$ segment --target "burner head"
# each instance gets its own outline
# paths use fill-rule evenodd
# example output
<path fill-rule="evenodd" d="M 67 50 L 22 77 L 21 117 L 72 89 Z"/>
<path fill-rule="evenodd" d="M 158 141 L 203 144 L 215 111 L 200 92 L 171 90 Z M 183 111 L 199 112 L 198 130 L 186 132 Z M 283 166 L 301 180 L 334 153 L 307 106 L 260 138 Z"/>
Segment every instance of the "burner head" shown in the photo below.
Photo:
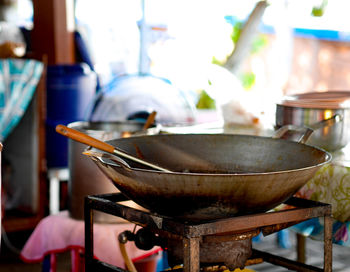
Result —
<path fill-rule="evenodd" d="M 243 269 L 247 260 L 252 254 L 252 239 L 246 239 L 244 240 L 220 242 L 200 242 L 200 261 L 202 265 L 224 264 L 228 268 L 233 271 L 234 269 L 239 268 Z M 168 260 L 169 265 L 173 267 L 174 266 L 183 263 L 183 244 L 182 240 L 169 239 L 167 244 Z"/>

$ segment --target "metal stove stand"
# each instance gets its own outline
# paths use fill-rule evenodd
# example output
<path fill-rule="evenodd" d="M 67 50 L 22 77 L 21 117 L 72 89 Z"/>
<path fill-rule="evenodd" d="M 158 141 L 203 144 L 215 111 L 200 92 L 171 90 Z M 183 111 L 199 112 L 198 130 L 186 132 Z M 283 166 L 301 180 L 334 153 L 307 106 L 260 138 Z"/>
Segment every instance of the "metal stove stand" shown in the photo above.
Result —
<path fill-rule="evenodd" d="M 172 218 L 164 217 L 135 209 L 121 204 L 120 202 L 130 200 L 118 192 L 117 194 L 108 194 L 85 197 L 85 268 L 87 272 L 92 271 L 125 271 L 125 270 L 97 260 L 93 258 L 94 254 L 93 249 L 93 210 L 101 211 L 116 216 L 123 218 L 140 226 L 146 227 L 155 233 L 166 233 L 180 237 L 183 241 L 184 256 L 183 265 L 183 271 L 188 272 L 196 272 L 200 271 L 200 241 L 204 239 L 215 241 L 242 240 L 258 234 L 260 232 L 267 235 L 315 217 L 324 217 L 324 267 L 320 268 L 264 252 L 253 249 L 253 255 L 246 261 L 246 266 L 263 262 L 268 262 L 278 266 L 282 266 L 290 270 L 301 271 L 324 271 L 328 272 L 332 271 L 332 230 L 331 205 L 304 199 L 293 197 L 284 203 L 293 207 L 292 208 L 278 211 L 233 217 L 200 224 L 191 224 L 177 221 Z"/>

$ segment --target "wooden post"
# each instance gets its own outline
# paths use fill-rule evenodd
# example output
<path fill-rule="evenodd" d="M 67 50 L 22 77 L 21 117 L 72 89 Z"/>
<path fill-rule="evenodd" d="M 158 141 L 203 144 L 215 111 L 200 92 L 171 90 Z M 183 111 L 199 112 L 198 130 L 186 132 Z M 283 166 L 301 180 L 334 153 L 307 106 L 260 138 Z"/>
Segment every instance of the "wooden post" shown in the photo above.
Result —
<path fill-rule="evenodd" d="M 73 0 L 33 0 L 34 20 L 34 26 L 32 36 L 32 46 L 34 52 L 48 56 L 48 65 L 57 64 L 71 64 L 75 62 L 74 31 L 74 4 Z"/>

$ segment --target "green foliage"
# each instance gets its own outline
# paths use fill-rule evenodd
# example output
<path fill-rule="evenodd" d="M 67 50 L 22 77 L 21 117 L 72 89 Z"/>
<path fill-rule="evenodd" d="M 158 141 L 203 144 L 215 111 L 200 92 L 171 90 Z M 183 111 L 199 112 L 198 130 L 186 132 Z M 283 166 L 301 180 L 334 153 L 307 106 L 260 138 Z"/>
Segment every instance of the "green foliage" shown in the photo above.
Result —
<path fill-rule="evenodd" d="M 242 29 L 243 27 L 243 23 L 241 22 L 236 22 L 234 26 L 233 25 L 232 35 L 231 33 L 231 38 L 234 44 L 238 41 L 241 34 Z"/>
<path fill-rule="evenodd" d="M 311 15 L 316 17 L 320 17 L 324 15 L 325 9 L 328 3 L 328 0 L 322 0 L 322 2 L 320 6 L 317 6 L 313 7 L 311 14 Z"/>
<path fill-rule="evenodd" d="M 223 66 L 226 60 L 222 61 L 221 61 L 216 58 L 215 57 L 214 55 L 212 59 L 212 64 L 217 64 L 215 65 Z"/>
<path fill-rule="evenodd" d="M 243 73 L 240 79 L 242 83 L 244 89 L 248 90 L 252 88 L 254 86 L 256 78 L 255 74 L 251 72 L 246 72 L 244 73 Z"/>
<path fill-rule="evenodd" d="M 268 41 L 267 37 L 263 35 L 258 35 L 258 37 L 253 41 L 251 51 L 252 54 L 256 54 L 257 53 L 261 50 L 267 45 Z"/>
<path fill-rule="evenodd" d="M 215 101 L 209 96 L 205 90 L 202 90 L 200 93 L 198 102 L 197 103 L 196 107 L 199 109 L 215 109 L 216 107 Z"/>
<path fill-rule="evenodd" d="M 320 17 L 323 16 L 324 12 L 324 8 L 320 7 L 313 7 L 312 12 L 311 14 L 316 17 Z"/>

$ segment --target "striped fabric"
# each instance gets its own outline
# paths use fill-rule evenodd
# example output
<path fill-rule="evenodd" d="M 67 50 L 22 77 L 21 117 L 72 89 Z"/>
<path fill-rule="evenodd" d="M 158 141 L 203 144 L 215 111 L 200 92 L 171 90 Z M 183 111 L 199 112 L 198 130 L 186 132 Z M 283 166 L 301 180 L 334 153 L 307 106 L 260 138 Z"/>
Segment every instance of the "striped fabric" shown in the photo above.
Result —
<path fill-rule="evenodd" d="M 3 142 L 20 121 L 28 106 L 33 96 L 43 70 L 43 63 L 35 60 L 21 59 L 0 59 L 0 141 Z"/>

